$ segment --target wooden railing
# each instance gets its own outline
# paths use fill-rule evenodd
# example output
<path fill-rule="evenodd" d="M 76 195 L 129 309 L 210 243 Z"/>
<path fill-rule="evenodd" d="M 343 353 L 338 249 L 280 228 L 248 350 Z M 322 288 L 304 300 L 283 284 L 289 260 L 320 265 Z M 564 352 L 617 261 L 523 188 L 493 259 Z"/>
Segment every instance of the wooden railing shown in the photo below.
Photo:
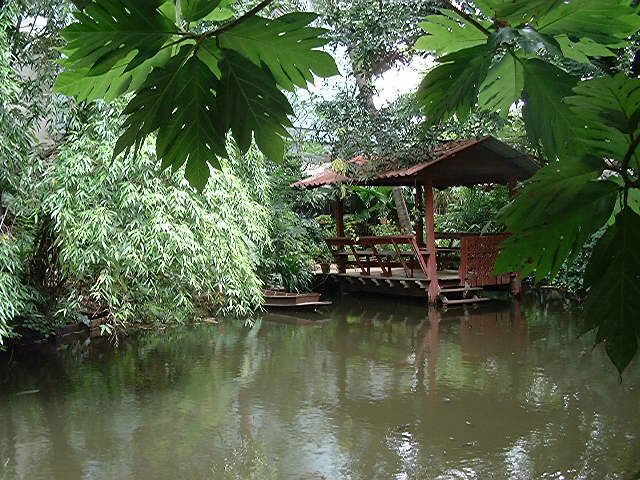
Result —
<path fill-rule="evenodd" d="M 413 235 L 397 235 L 395 236 L 371 236 L 354 238 L 340 237 L 329 238 L 325 240 L 336 261 L 339 273 L 345 273 L 348 267 L 357 267 L 362 275 L 371 275 L 371 268 L 379 268 L 382 276 L 393 277 L 393 268 L 402 267 L 407 278 L 413 278 L 415 269 L 422 272 L 429 279 L 427 266 L 429 254 L 425 246 L 418 245 Z M 436 233 L 436 240 L 449 240 L 448 244 L 437 246 L 436 251 L 439 270 L 447 269 L 458 270 L 461 285 L 467 285 L 471 287 L 509 284 L 513 274 L 494 275 L 493 271 L 501 242 L 508 238 L 509 234 L 480 234 L 463 232 L 465 233 Z"/>
<path fill-rule="evenodd" d="M 505 285 L 511 282 L 511 274 L 494 275 L 493 272 L 499 251 L 499 244 L 509 237 L 509 233 L 501 233 L 499 234 L 491 234 L 467 236 L 461 237 L 460 244 L 460 260 L 459 273 L 462 285 L 467 284 L 471 287 L 479 287 L 491 285 Z"/>

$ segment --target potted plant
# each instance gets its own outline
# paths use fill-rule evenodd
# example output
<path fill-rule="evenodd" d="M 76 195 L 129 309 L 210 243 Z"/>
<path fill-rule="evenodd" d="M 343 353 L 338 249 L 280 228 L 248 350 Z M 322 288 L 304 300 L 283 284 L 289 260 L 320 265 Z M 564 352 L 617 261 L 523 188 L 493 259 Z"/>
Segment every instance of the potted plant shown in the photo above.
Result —
<path fill-rule="evenodd" d="M 323 274 L 329 274 L 331 265 L 333 259 L 331 253 L 325 249 L 321 249 L 316 257 L 316 262 L 320 267 Z"/>

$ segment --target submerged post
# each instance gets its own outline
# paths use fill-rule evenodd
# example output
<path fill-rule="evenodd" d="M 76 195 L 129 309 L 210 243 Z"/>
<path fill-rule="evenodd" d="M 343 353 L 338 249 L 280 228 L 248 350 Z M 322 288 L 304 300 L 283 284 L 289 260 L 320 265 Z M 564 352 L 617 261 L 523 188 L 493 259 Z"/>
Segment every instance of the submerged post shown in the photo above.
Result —
<path fill-rule="evenodd" d="M 428 274 L 429 280 L 428 299 L 430 303 L 435 304 L 437 300 L 440 290 L 438 282 L 435 235 L 435 227 L 434 204 L 431 172 L 427 172 L 424 185 L 424 197 L 425 219 L 427 227 L 427 249 L 429 254 L 427 264 Z"/>
<path fill-rule="evenodd" d="M 424 225 L 423 218 L 421 213 L 423 210 L 422 206 L 423 200 L 423 190 L 421 185 L 415 185 L 415 203 L 416 211 L 418 212 L 416 220 L 415 235 L 416 241 L 419 246 L 424 244 Z"/>

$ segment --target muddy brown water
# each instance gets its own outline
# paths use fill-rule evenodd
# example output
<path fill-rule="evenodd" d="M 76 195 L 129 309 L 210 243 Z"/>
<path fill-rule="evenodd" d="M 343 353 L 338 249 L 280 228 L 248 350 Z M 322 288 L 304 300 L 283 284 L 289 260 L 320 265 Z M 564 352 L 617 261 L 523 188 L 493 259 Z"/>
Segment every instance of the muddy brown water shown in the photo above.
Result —
<path fill-rule="evenodd" d="M 438 312 L 407 301 L 350 297 L 317 314 L 267 314 L 250 330 L 238 322 L 171 329 L 121 339 L 117 347 L 107 343 L 73 344 L 61 350 L 47 349 L 0 359 L 0 479 L 334 479 L 427 480 L 472 479 L 627 479 L 640 468 L 640 363 L 634 362 L 621 381 L 600 348 L 592 350 L 590 337 L 579 337 L 580 315 L 534 299 Z"/>

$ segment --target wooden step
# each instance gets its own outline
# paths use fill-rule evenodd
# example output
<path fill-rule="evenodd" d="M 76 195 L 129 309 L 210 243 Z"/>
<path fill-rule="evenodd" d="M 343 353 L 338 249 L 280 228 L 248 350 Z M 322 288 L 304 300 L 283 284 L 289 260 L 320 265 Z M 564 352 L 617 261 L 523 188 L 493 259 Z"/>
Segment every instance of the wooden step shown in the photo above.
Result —
<path fill-rule="evenodd" d="M 466 288 L 462 287 L 448 288 L 440 288 L 440 292 L 445 294 L 447 293 L 468 292 L 475 291 L 479 291 L 484 290 L 480 287 L 472 287 Z"/>
<path fill-rule="evenodd" d="M 491 299 L 487 297 L 478 297 L 476 296 L 469 298 L 450 300 L 445 296 L 441 294 L 440 298 L 445 305 L 467 304 L 484 302 L 486 301 L 490 301 Z"/>

